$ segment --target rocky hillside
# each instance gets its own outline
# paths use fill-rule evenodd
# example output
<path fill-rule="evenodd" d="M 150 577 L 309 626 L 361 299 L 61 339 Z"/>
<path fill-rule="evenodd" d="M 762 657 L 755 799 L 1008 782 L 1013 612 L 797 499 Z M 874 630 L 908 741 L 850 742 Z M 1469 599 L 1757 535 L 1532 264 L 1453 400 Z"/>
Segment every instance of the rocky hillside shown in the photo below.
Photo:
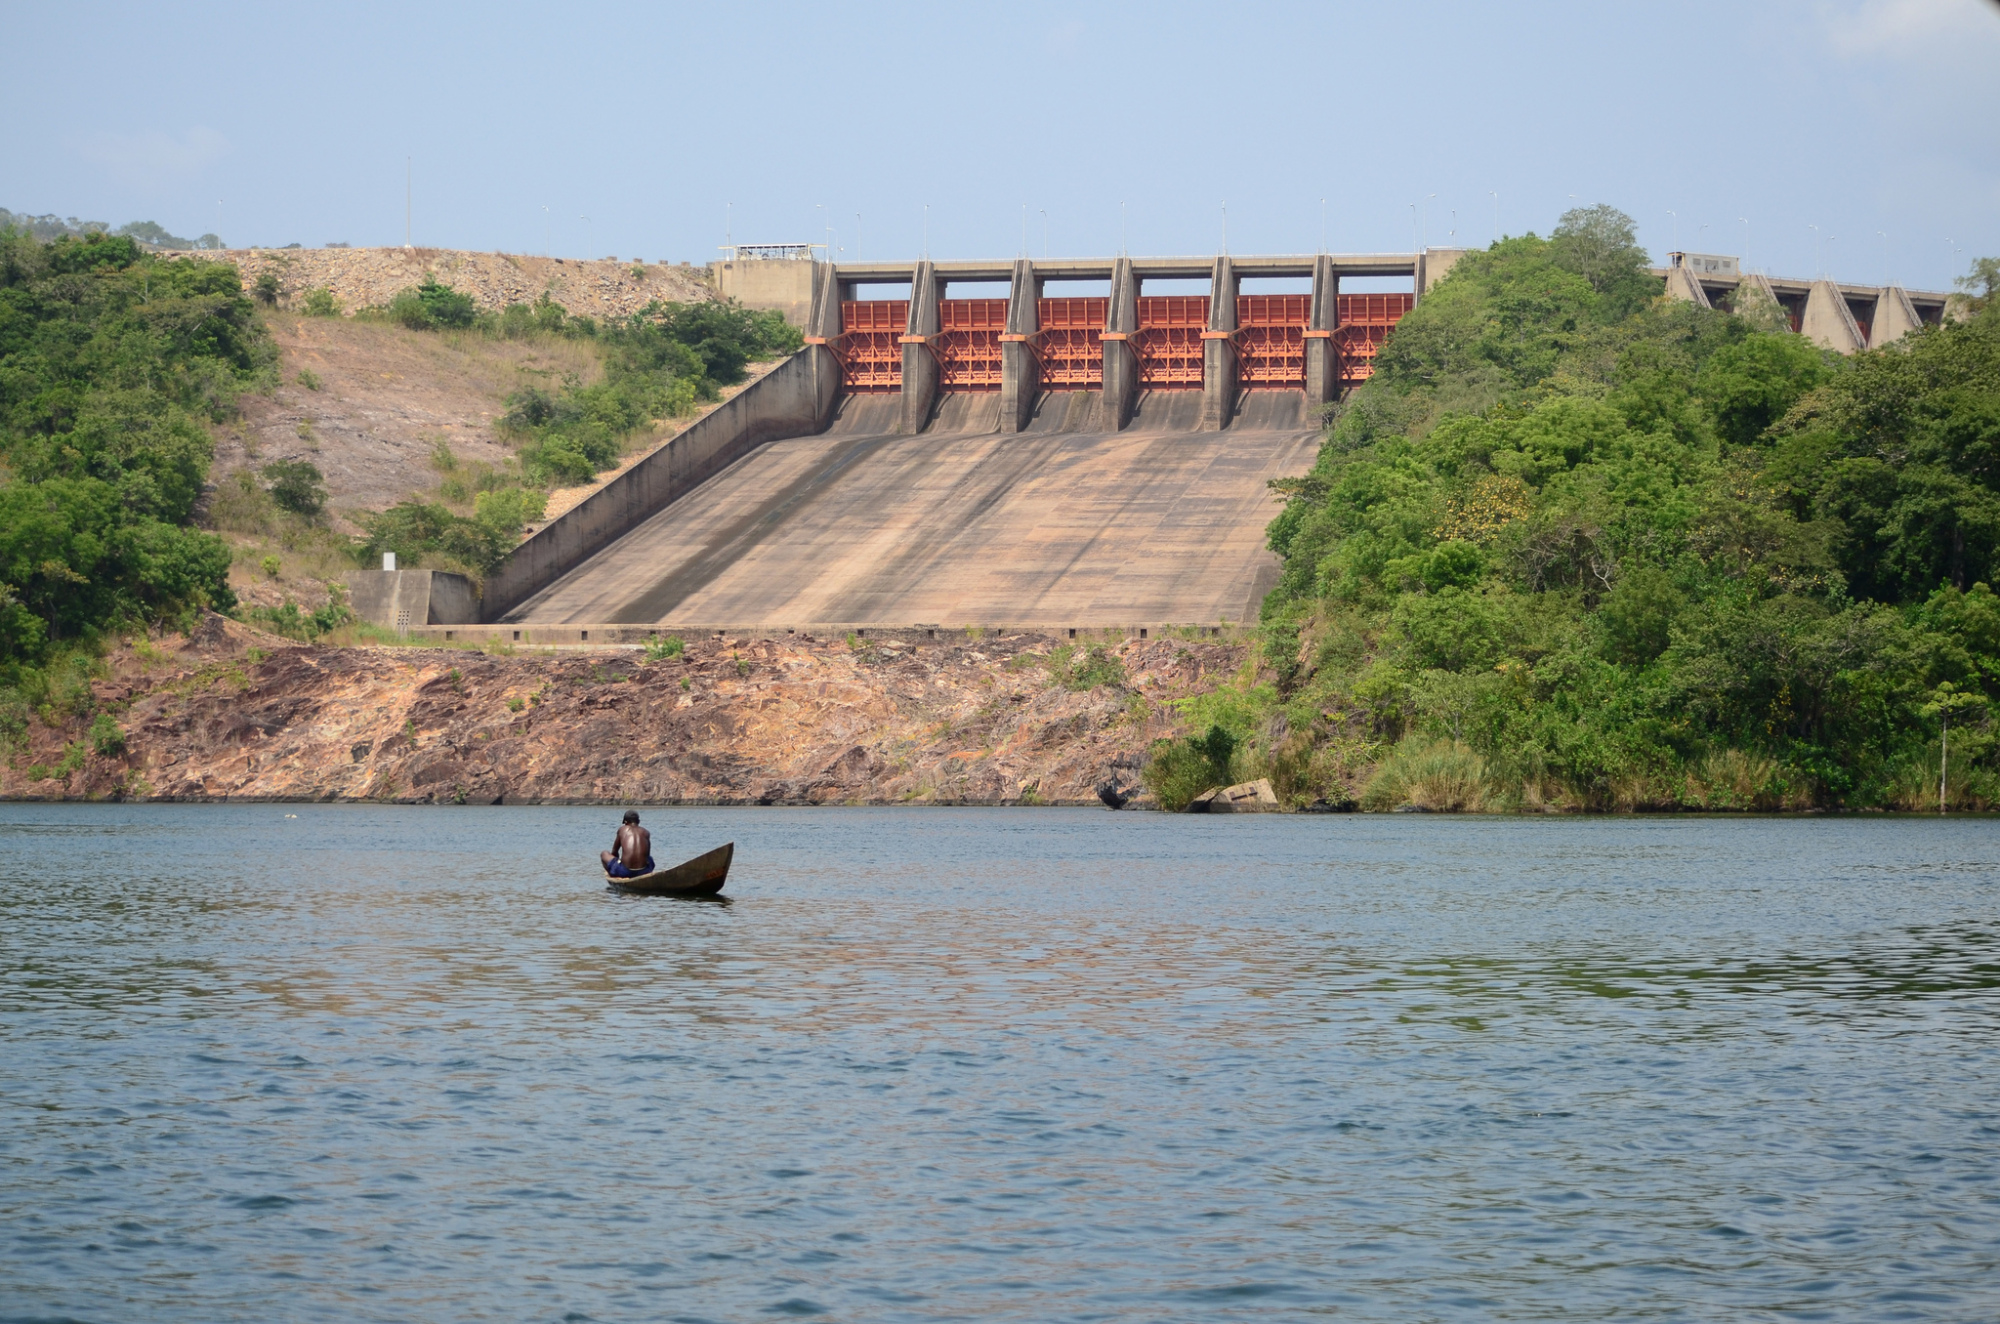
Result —
<path fill-rule="evenodd" d="M 31 723 L 30 744 L 0 770 L 0 797 L 17 799 L 330 800 L 443 803 L 890 804 L 1096 804 L 1096 785 L 1112 778 L 1131 789 L 1152 740 L 1179 731 L 1171 701 L 1210 687 L 1243 664 L 1243 646 L 1164 639 L 1126 644 L 1082 674 L 1054 641 L 1033 636 L 914 648 L 829 641 L 697 640 L 681 658 L 649 662 L 634 652 L 504 657 L 454 649 L 302 648 L 211 616 L 191 637 L 127 646 L 111 655 L 111 676 L 94 684 L 96 705 L 123 729 L 124 748 L 102 753 L 86 717 Z"/>
<path fill-rule="evenodd" d="M 714 298 L 703 268 L 610 259 L 588 261 L 428 248 L 194 250 L 170 255 L 179 260 L 236 262 L 248 291 L 267 271 L 278 276 L 281 307 L 295 307 L 309 289 L 326 287 L 349 313 L 363 307 L 386 305 L 399 291 L 418 285 L 429 275 L 471 296 L 482 310 L 496 311 L 512 303 L 534 303 L 545 293 L 572 314 L 604 318 L 628 315 L 653 301 L 698 302 Z"/>

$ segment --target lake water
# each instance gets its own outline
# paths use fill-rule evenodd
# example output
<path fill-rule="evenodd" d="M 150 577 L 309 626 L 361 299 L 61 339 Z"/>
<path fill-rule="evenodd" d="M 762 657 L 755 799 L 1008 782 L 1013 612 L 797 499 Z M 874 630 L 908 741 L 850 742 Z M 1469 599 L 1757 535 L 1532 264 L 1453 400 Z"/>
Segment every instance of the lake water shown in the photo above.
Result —
<path fill-rule="evenodd" d="M 0 805 L 0 1320 L 683 1320 L 1648 1319 L 1994 1320 L 2000 1309 L 2000 826 L 1990 821 L 1197 817 L 1044 810 L 720 810 L 647 813 L 663 862 L 734 838 L 733 905 L 617 897 L 592 876 L 617 813 L 565 808 L 152 807 Z"/>

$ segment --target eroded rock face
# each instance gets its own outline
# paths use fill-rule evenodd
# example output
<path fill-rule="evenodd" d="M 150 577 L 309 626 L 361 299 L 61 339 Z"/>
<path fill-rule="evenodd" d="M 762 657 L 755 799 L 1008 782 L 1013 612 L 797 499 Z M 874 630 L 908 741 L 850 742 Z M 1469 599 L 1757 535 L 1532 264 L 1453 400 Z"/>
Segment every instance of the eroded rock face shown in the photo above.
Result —
<path fill-rule="evenodd" d="M 1179 731 L 1169 701 L 1242 664 L 1242 646 L 1162 639 L 1115 648 L 1128 681 L 1078 691 L 1064 687 L 1042 661 L 1055 642 L 1034 636 L 917 648 L 849 647 L 844 641 L 695 641 L 681 659 L 649 663 L 633 652 L 504 658 L 454 649 L 303 648 L 210 621 L 182 646 L 149 662 L 129 649 L 113 655 L 113 677 L 97 684 L 99 706 L 126 730 L 126 751 L 110 758 L 89 751 L 68 775 L 30 780 L 30 766 L 59 770 L 66 752 L 87 745 L 88 718 L 74 716 L 54 729 L 33 722 L 29 748 L 0 773 L 0 793 L 10 798 L 261 799 L 450 803 L 933 804 L 1098 804 L 1097 786 L 1111 780 L 1133 788 L 1151 740 Z"/>

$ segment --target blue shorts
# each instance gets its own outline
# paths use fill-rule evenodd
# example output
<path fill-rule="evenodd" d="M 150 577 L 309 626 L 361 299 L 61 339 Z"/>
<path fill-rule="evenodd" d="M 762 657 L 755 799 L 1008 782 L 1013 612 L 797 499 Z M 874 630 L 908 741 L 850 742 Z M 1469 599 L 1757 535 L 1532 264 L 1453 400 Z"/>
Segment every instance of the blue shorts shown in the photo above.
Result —
<path fill-rule="evenodd" d="M 635 872 L 629 869 L 616 855 L 605 866 L 608 876 L 615 878 L 631 878 L 651 873 L 655 867 L 653 859 L 649 856 L 642 871 Z"/>

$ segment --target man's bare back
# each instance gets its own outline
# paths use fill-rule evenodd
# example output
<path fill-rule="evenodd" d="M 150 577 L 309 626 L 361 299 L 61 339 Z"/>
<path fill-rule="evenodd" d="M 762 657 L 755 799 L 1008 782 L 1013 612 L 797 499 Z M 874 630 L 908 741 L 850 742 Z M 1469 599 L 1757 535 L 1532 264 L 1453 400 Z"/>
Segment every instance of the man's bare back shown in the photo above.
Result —
<path fill-rule="evenodd" d="M 601 861 L 607 873 L 615 877 L 639 875 L 650 871 L 653 866 L 650 832 L 641 826 L 636 812 L 627 811 L 614 839 L 613 850 L 601 853 Z M 620 868 L 612 868 L 615 862 Z"/>

